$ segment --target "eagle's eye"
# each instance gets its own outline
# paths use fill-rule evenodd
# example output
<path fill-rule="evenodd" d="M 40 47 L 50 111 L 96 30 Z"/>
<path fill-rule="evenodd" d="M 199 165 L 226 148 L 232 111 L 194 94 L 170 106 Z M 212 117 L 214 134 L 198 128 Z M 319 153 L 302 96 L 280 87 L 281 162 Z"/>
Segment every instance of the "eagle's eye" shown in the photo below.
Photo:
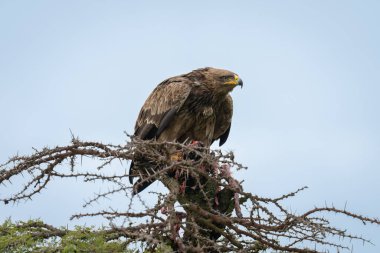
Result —
<path fill-rule="evenodd" d="M 232 75 L 225 75 L 227 76 L 222 76 L 221 79 L 223 82 L 226 82 L 234 78 L 234 76 Z"/>

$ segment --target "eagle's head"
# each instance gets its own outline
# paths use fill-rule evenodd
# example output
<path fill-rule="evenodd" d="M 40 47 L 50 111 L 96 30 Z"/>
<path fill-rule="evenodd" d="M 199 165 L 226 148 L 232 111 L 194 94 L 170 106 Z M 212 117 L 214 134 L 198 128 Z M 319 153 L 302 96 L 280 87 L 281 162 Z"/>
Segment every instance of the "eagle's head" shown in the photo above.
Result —
<path fill-rule="evenodd" d="M 232 72 L 227 70 L 208 67 L 200 69 L 198 69 L 192 72 L 196 72 L 202 76 L 202 83 L 217 93 L 224 94 L 226 94 L 231 91 L 237 86 L 243 86 L 243 82 L 241 78 L 236 74 Z"/>

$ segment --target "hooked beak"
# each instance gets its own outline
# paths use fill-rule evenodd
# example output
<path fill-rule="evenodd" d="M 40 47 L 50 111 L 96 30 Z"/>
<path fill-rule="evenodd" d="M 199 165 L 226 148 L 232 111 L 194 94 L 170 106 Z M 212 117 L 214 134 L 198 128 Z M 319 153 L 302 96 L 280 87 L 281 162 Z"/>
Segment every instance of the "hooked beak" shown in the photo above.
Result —
<path fill-rule="evenodd" d="M 243 87 L 243 82 L 241 78 L 237 75 L 235 73 L 234 78 L 234 79 L 225 83 L 226 84 L 234 85 L 235 88 L 235 86 L 239 86 Z"/>
<path fill-rule="evenodd" d="M 234 78 L 235 79 L 229 80 L 230 81 L 223 83 L 229 85 L 233 85 L 233 87 L 240 86 L 241 86 L 242 89 L 243 85 L 243 82 L 241 78 L 237 75 L 235 73 Z"/>
<path fill-rule="evenodd" d="M 243 83 L 242 79 L 239 78 L 238 81 L 237 85 L 240 86 L 241 86 L 241 89 L 243 87 Z"/>

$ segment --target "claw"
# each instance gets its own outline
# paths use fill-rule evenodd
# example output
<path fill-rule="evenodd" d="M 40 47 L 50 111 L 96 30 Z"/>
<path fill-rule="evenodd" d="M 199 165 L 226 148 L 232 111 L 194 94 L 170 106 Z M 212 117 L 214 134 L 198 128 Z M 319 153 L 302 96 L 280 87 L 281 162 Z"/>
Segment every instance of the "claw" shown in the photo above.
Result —
<path fill-rule="evenodd" d="M 184 158 L 183 157 L 182 153 L 178 151 L 179 152 L 176 152 L 170 155 L 170 160 L 173 161 L 180 161 Z"/>

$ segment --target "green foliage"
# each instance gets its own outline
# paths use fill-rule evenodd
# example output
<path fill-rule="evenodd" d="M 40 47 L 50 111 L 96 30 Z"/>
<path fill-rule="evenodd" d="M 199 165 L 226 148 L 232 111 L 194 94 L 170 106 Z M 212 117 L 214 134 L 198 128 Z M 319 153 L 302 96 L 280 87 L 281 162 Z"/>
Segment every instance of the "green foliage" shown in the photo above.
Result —
<path fill-rule="evenodd" d="M 8 253 L 41 252 L 62 252 L 66 253 L 79 252 L 133 252 L 127 249 L 126 243 L 122 240 L 114 233 L 110 233 L 104 229 L 95 229 L 92 227 L 82 227 L 78 226 L 73 230 L 69 230 L 63 227 L 58 229 L 45 224 L 39 220 L 32 220 L 25 222 L 13 222 L 9 219 L 0 225 L 0 252 Z"/>

